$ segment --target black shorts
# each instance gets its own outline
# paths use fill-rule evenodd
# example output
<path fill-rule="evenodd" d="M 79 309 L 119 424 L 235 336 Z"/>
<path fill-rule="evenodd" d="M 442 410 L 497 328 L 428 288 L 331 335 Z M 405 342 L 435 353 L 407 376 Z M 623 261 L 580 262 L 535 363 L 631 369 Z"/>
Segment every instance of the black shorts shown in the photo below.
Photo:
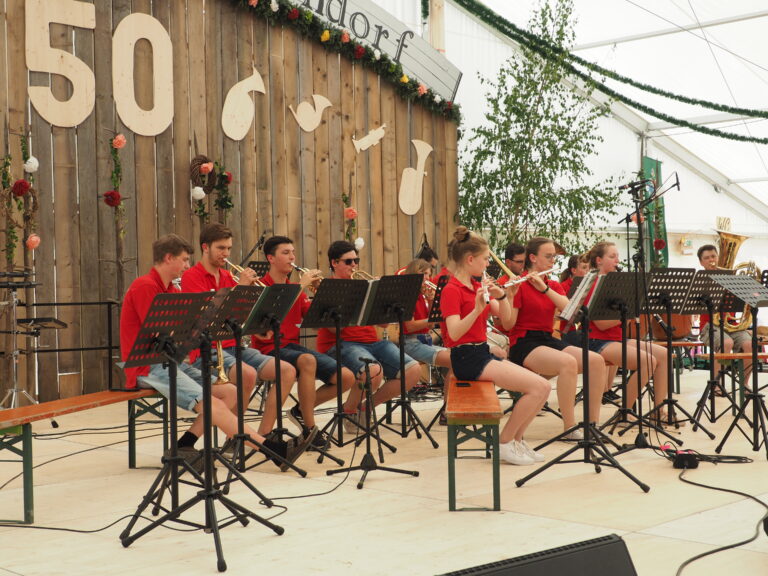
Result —
<path fill-rule="evenodd" d="M 551 333 L 543 331 L 528 331 L 525 335 L 517 340 L 517 342 L 510 348 L 509 355 L 509 360 L 516 364 L 523 366 L 523 362 L 532 351 L 540 346 L 544 346 L 561 351 L 570 346 L 572 344 L 554 338 Z"/>
<path fill-rule="evenodd" d="M 487 343 L 477 344 L 478 345 L 471 344 L 461 345 L 450 349 L 451 357 L 451 364 L 455 377 L 459 380 L 468 380 L 473 381 L 478 379 L 481 375 L 486 366 L 493 358 L 491 354 Z"/>

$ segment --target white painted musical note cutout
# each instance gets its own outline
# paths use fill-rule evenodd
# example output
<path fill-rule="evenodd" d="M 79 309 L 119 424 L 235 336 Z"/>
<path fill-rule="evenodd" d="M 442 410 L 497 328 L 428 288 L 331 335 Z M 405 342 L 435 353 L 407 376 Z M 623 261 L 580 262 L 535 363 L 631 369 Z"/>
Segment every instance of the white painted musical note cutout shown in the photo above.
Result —
<path fill-rule="evenodd" d="M 235 84 L 229 91 L 225 100 L 222 112 L 222 127 L 225 134 L 230 138 L 236 141 L 242 140 L 246 135 L 251 127 L 255 116 L 254 103 L 249 93 L 254 92 L 265 94 L 265 86 L 262 77 L 254 65 L 253 75 Z"/>
<path fill-rule="evenodd" d="M 408 215 L 414 215 L 421 209 L 423 194 L 423 180 L 427 173 L 424 170 L 427 160 L 433 149 L 431 145 L 421 140 L 412 140 L 412 144 L 416 150 L 417 156 L 416 168 L 408 167 L 403 170 L 399 191 L 399 205 L 401 210 Z"/>
<path fill-rule="evenodd" d="M 384 136 L 386 131 L 386 122 L 380 126 L 380 127 L 370 131 L 367 135 L 359 140 L 356 140 L 353 135 L 352 141 L 357 153 L 364 151 L 371 147 L 376 146 Z"/>
<path fill-rule="evenodd" d="M 320 124 L 323 111 L 333 105 L 326 97 L 313 93 L 314 107 L 308 102 L 303 102 L 299 103 L 295 111 L 289 104 L 289 108 L 300 127 L 306 132 L 313 132 Z"/>

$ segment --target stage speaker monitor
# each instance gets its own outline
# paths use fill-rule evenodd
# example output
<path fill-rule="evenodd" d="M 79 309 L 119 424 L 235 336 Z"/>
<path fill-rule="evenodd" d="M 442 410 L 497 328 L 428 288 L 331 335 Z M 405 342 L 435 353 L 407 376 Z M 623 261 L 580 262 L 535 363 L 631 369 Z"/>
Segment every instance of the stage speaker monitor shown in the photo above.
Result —
<path fill-rule="evenodd" d="M 625 544 L 618 535 L 611 535 L 584 541 L 501 561 L 447 573 L 441 576 L 562 576 L 566 574 L 570 576 L 637 576 L 635 569 Z"/>

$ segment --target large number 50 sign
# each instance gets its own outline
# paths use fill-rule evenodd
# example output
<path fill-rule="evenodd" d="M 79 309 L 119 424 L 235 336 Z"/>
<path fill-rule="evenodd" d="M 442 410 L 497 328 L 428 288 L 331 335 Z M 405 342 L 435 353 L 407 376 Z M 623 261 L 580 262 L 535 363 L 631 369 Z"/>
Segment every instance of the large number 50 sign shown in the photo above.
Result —
<path fill-rule="evenodd" d="M 115 31 L 112 42 L 113 76 L 113 92 L 117 111 L 123 123 L 135 133 L 148 136 L 160 134 L 171 124 L 173 117 L 173 79 L 171 39 L 159 21 L 146 14 L 134 13 L 122 20 Z M 74 0 L 26 0 L 26 63 L 29 71 L 61 75 L 71 82 L 72 90 L 69 100 L 60 101 L 53 94 L 49 86 L 29 86 L 29 95 L 33 106 L 45 120 L 53 125 L 65 127 L 76 127 L 92 113 L 95 103 L 95 77 L 93 71 L 72 53 L 51 47 L 50 25 L 54 23 L 95 30 L 95 5 Z M 153 109 L 145 110 L 136 103 L 134 85 L 134 49 L 136 41 L 146 39 L 152 45 L 153 63 Z"/>

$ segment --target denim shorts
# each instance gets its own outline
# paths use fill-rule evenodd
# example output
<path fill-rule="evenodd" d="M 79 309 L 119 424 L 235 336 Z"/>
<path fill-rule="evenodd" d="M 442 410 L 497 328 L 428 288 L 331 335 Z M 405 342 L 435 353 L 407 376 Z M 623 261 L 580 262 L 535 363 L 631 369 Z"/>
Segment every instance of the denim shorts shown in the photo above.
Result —
<path fill-rule="evenodd" d="M 258 373 L 272 358 L 253 348 L 244 348 L 242 351 L 242 361 L 255 369 Z M 228 373 L 232 366 L 236 363 L 234 347 L 224 348 L 224 370 Z M 212 349 L 212 363 L 211 370 L 213 372 L 218 364 L 218 357 L 216 349 Z M 197 370 L 202 370 L 202 358 L 198 357 L 192 365 Z"/>
<path fill-rule="evenodd" d="M 201 401 L 203 396 L 202 381 L 202 376 L 199 370 L 184 361 L 177 369 L 177 405 L 184 410 L 194 411 L 195 406 Z M 166 398 L 170 398 L 170 380 L 168 368 L 161 364 L 152 364 L 148 376 L 141 376 L 136 379 L 140 388 L 154 389 Z"/>
<path fill-rule="evenodd" d="M 360 358 L 367 358 L 381 365 L 387 379 L 400 378 L 400 349 L 394 344 L 386 339 L 372 343 L 347 342 L 342 340 L 341 347 L 341 356 L 342 364 L 353 372 L 356 376 L 363 372 L 365 364 Z M 405 370 L 418 363 L 406 354 L 404 360 Z M 331 357 L 335 357 L 335 346 L 326 352 Z"/>
<path fill-rule="evenodd" d="M 407 355 L 419 362 L 427 364 L 434 365 L 439 352 L 447 349 L 439 346 L 435 346 L 431 344 L 431 339 L 428 334 L 419 334 L 417 335 L 407 335 L 405 338 L 405 351 Z M 430 343 L 425 342 L 428 338 Z"/>
<path fill-rule="evenodd" d="M 312 355 L 315 359 L 317 364 L 315 376 L 319 380 L 326 384 L 330 383 L 331 379 L 336 375 L 337 369 L 337 365 L 334 359 L 328 355 L 320 353 L 316 351 L 294 343 L 290 343 L 280 348 L 280 358 L 298 369 L 297 365 L 298 359 L 301 355 L 306 354 Z M 274 357 L 274 349 L 269 355 Z"/>
<path fill-rule="evenodd" d="M 611 340 L 608 340 L 591 338 L 589 341 L 589 350 L 595 353 L 600 354 L 604 348 L 615 341 Z"/>
<path fill-rule="evenodd" d="M 561 340 L 554 338 L 551 333 L 543 331 L 528 331 L 523 337 L 519 338 L 515 344 L 509 349 L 509 360 L 518 365 L 524 366 L 524 362 L 528 355 L 538 347 L 543 346 L 561 351 L 571 345 Z"/>

